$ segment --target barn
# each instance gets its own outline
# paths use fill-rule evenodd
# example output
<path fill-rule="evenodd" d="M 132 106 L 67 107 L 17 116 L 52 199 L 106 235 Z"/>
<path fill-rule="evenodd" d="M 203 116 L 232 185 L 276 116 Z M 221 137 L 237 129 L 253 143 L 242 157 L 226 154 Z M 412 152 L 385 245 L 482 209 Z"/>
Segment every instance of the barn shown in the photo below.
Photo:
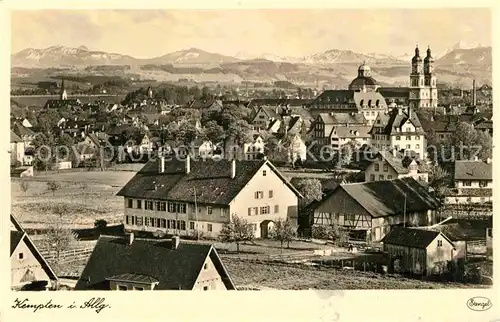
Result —
<path fill-rule="evenodd" d="M 387 253 L 389 260 L 389 272 L 422 275 L 439 275 L 448 272 L 448 262 L 456 259 L 456 248 L 452 241 L 445 235 L 439 231 L 414 228 L 394 227 L 382 240 L 384 252 Z"/>

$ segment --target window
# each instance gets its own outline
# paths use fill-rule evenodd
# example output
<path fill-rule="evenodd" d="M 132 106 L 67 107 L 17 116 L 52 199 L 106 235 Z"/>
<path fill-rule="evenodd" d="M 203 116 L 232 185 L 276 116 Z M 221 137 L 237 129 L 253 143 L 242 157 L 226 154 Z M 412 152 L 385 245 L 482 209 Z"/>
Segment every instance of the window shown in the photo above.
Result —
<path fill-rule="evenodd" d="M 263 176 L 266 176 L 267 172 L 266 170 L 262 170 L 264 171 L 262 172 Z"/>
<path fill-rule="evenodd" d="M 279 205 L 275 205 L 274 208 L 274 213 L 279 213 Z"/>
<path fill-rule="evenodd" d="M 204 266 L 204 270 L 207 270 L 208 268 L 208 263 L 205 263 Z"/>
<path fill-rule="evenodd" d="M 129 290 L 128 289 L 128 287 L 124 285 L 118 285 L 118 290 L 123 291 Z"/>
<path fill-rule="evenodd" d="M 134 287 L 134 290 L 141 291 L 145 290 L 144 289 L 143 287 Z"/>
<path fill-rule="evenodd" d="M 181 213 L 186 213 L 187 211 L 187 205 L 185 204 L 177 204 L 178 206 L 178 212 Z"/>
<path fill-rule="evenodd" d="M 207 230 L 208 232 L 212 232 L 212 224 L 207 224 Z"/>
<path fill-rule="evenodd" d="M 374 164 L 374 169 L 375 171 L 379 171 L 379 164 L 377 163 Z"/>
<path fill-rule="evenodd" d="M 396 140 L 400 140 L 402 138 L 400 136 L 396 136 Z"/>
<path fill-rule="evenodd" d="M 18 259 L 20 260 L 24 259 L 24 255 L 21 251 L 19 254 L 18 252 Z"/>
<path fill-rule="evenodd" d="M 440 247 L 442 247 L 442 240 L 438 240 L 437 242 L 437 246 Z"/>
<path fill-rule="evenodd" d="M 355 215 L 351 214 L 346 214 L 345 217 L 345 221 L 347 221 L 354 222 L 355 220 Z"/>
<path fill-rule="evenodd" d="M 127 202 L 128 202 L 127 205 L 128 208 L 133 208 L 133 200 L 132 199 L 128 199 Z"/>
<path fill-rule="evenodd" d="M 376 175 L 372 174 L 370 176 L 370 181 L 375 181 L 375 176 Z"/>
<path fill-rule="evenodd" d="M 146 217 L 145 220 L 145 226 L 150 226 L 150 217 Z"/>
<path fill-rule="evenodd" d="M 143 224 L 143 218 L 142 216 L 138 216 L 137 218 L 136 216 L 136 225 L 138 226 L 142 226 Z"/>
<path fill-rule="evenodd" d="M 190 225 L 190 230 L 194 230 L 195 228 L 195 223 L 193 222 L 188 223 L 190 224 L 189 227 Z"/>
<path fill-rule="evenodd" d="M 407 140 L 411 140 L 411 136 L 407 136 L 406 139 Z"/>
<path fill-rule="evenodd" d="M 182 220 L 183 221 L 177 221 L 177 228 L 181 230 L 186 230 L 186 222 Z"/>
<path fill-rule="evenodd" d="M 221 211 L 221 216 L 228 216 L 229 214 L 229 208 L 222 208 Z"/>
<path fill-rule="evenodd" d="M 379 175 L 379 180 L 384 180 L 384 175 Z"/>
<path fill-rule="evenodd" d="M 260 214 L 269 214 L 270 211 L 269 206 L 262 206 L 264 207 L 260 207 Z"/>
<path fill-rule="evenodd" d="M 253 207 L 254 213 L 256 215 L 260 214 L 259 213 L 259 211 L 258 207 Z"/>
<path fill-rule="evenodd" d="M 156 220 L 156 226 L 157 228 L 161 228 L 161 223 L 162 219 L 158 218 Z"/>
<path fill-rule="evenodd" d="M 142 200 L 137 200 L 137 209 L 142 209 Z"/>
<path fill-rule="evenodd" d="M 166 228 L 167 223 L 166 225 L 166 219 L 162 219 L 160 220 L 161 222 L 161 228 Z"/>
<path fill-rule="evenodd" d="M 207 206 L 207 213 L 208 215 L 212 215 L 212 207 L 211 206 Z"/>
<path fill-rule="evenodd" d="M 409 144 L 407 144 L 406 147 L 406 149 L 411 149 L 411 145 Z"/>
<path fill-rule="evenodd" d="M 131 218 L 131 225 L 135 225 L 136 219 L 135 221 L 136 217 L 135 216 L 131 216 L 130 220 Z"/>
<path fill-rule="evenodd" d="M 463 181 L 463 186 L 468 187 L 470 187 L 472 185 L 471 182 L 472 181 Z"/>
<path fill-rule="evenodd" d="M 392 180 L 393 176 L 392 175 L 388 175 L 387 179 L 390 180 Z"/>
<path fill-rule="evenodd" d="M 417 143 L 415 146 L 416 149 L 419 149 L 420 147 L 419 143 L 418 145 Z"/>
<path fill-rule="evenodd" d="M 484 180 L 480 180 L 482 181 L 479 181 L 479 186 L 482 188 L 487 187 L 488 183 L 488 182 Z"/>
<path fill-rule="evenodd" d="M 169 202 L 168 203 L 168 212 L 172 213 L 175 212 L 175 203 Z"/>
<path fill-rule="evenodd" d="M 129 225 L 129 216 L 125 216 L 125 221 L 126 225 Z"/>
<path fill-rule="evenodd" d="M 383 170 L 384 172 L 388 172 L 388 164 L 383 164 Z"/>
<path fill-rule="evenodd" d="M 269 190 L 269 198 L 273 198 L 273 190 Z"/>
<path fill-rule="evenodd" d="M 208 286 L 204 286 L 203 289 L 205 291 L 209 290 L 208 289 Z"/>
<path fill-rule="evenodd" d="M 415 139 L 418 140 L 421 138 L 417 135 L 416 137 L 415 135 Z"/>
<path fill-rule="evenodd" d="M 248 216 L 251 216 L 252 214 L 252 209 L 250 206 L 248 209 Z"/>
<path fill-rule="evenodd" d="M 264 195 L 263 192 L 264 191 L 257 191 L 253 194 L 255 195 L 255 199 L 262 199 Z"/>
<path fill-rule="evenodd" d="M 145 203 L 145 209 L 148 210 L 153 210 L 153 201 L 151 201 L 147 200 Z"/>

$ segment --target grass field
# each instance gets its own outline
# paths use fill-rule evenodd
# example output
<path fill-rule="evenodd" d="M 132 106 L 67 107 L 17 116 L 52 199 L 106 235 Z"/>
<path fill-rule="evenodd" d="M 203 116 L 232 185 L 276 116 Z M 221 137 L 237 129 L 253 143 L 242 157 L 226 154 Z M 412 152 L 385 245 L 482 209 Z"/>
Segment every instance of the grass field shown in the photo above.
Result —
<path fill-rule="evenodd" d="M 244 287 L 262 289 L 301 290 L 314 289 L 339 290 L 370 289 L 429 289 L 452 288 L 482 288 L 486 286 L 472 284 L 450 283 L 440 283 L 423 281 L 416 279 L 410 279 L 395 275 L 382 275 L 377 273 L 309 266 L 301 264 L 285 264 L 251 261 L 246 261 L 224 258 L 223 261 L 237 287 Z"/>
<path fill-rule="evenodd" d="M 104 219 L 111 223 L 117 223 L 122 219 L 123 209 L 123 198 L 115 195 L 120 189 L 134 174 L 133 172 L 117 171 L 103 172 L 71 172 L 37 176 L 32 178 L 21 179 L 29 183 L 27 192 L 22 191 L 20 184 L 21 180 L 17 178 L 11 179 L 12 212 L 25 227 L 34 228 L 45 224 L 54 218 L 54 210 L 61 205 L 68 207 L 68 213 L 65 217 L 65 222 L 73 228 L 86 227 L 93 224 L 95 219 Z M 47 182 L 52 180 L 60 183 L 60 189 L 53 193 L 47 189 Z"/>

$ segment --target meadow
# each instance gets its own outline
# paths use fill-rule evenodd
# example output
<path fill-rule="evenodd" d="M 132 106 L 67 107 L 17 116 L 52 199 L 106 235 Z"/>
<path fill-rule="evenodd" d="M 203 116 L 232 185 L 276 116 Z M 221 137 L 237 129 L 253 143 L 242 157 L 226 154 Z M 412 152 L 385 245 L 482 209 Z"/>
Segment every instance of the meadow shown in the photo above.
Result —
<path fill-rule="evenodd" d="M 73 228 L 91 227 L 96 219 L 106 219 L 110 224 L 121 222 L 123 211 L 123 198 L 115 195 L 122 186 L 131 179 L 135 172 L 119 171 L 89 172 L 71 172 L 41 175 L 31 178 L 11 178 L 11 200 L 12 212 L 26 228 L 37 228 L 42 227 L 54 219 L 58 208 L 63 207 L 68 211 L 63 217 L 64 223 Z M 48 181 L 54 181 L 61 185 L 59 189 L 53 192 L 49 190 L 47 185 Z M 27 190 L 23 191 L 21 182 L 26 182 Z"/>

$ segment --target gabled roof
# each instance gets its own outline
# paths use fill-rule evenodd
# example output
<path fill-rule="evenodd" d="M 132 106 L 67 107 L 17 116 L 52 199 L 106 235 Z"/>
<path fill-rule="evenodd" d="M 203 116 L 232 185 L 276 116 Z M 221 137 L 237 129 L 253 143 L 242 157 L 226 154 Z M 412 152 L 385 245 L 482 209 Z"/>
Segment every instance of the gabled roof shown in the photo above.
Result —
<path fill-rule="evenodd" d="M 336 124 L 334 125 L 345 124 L 362 125 L 368 123 L 363 113 L 320 113 L 318 117 L 325 124 Z"/>
<path fill-rule="evenodd" d="M 392 180 L 342 184 L 323 200 L 330 198 L 338 189 L 342 189 L 355 200 L 369 213 L 374 217 L 380 217 L 405 213 L 405 205 L 407 213 L 424 211 L 438 208 L 439 202 L 429 192 L 428 190 L 414 179 L 410 177 Z"/>
<path fill-rule="evenodd" d="M 21 137 L 26 136 L 34 136 L 35 134 L 32 130 L 26 127 L 21 124 L 17 123 L 15 123 L 13 127 L 13 129 L 14 133 L 15 133 Z"/>
<path fill-rule="evenodd" d="M 422 128 L 422 125 L 416 113 L 412 109 L 409 116 L 407 109 L 395 108 L 388 113 L 379 113 L 375 124 L 374 128 L 380 125 L 384 126 L 383 134 L 390 135 L 404 135 L 404 128 L 401 127 L 409 120 L 412 123 L 414 127 L 419 128 L 416 131 L 417 134 L 424 135 L 425 133 Z M 396 128 L 401 130 L 398 133 L 396 130 Z M 380 120 L 380 123 L 377 121 Z"/>
<path fill-rule="evenodd" d="M 408 99 L 409 97 L 409 90 L 411 90 L 407 87 L 379 87 L 377 91 L 386 99 L 396 98 L 403 99 Z"/>
<path fill-rule="evenodd" d="M 57 276 L 48 263 L 36 247 L 29 236 L 24 230 L 20 224 L 15 217 L 11 213 L 10 217 L 11 223 L 17 230 L 10 230 L 10 243 L 11 241 L 10 250 L 10 256 L 11 256 L 21 241 L 24 241 L 26 245 L 30 250 L 38 261 L 44 270 L 51 280 L 58 280 Z"/>
<path fill-rule="evenodd" d="M 334 130 L 335 135 L 340 138 L 367 138 L 371 137 L 370 132 L 370 131 L 372 127 L 370 126 L 351 125 L 349 126 L 336 126 Z"/>
<path fill-rule="evenodd" d="M 206 244 L 190 243 L 181 241 L 176 249 L 172 249 L 172 240 L 134 239 L 131 245 L 126 238 L 105 236 L 101 236 L 98 241 L 76 285 L 75 290 L 109 290 L 109 279 L 128 278 L 136 282 L 139 280 L 143 283 L 148 282 L 158 283 L 154 290 L 192 290 L 207 258 L 212 260 L 227 289 L 234 291 L 235 287 L 213 245 Z"/>
<path fill-rule="evenodd" d="M 399 174 L 405 174 L 409 172 L 409 171 L 405 166 L 404 168 L 402 154 L 398 152 L 395 157 L 390 151 L 381 151 L 377 154 L 380 156 L 385 160 L 386 160 L 389 165 Z"/>
<path fill-rule="evenodd" d="M 10 143 L 18 143 L 23 142 L 21 138 L 11 130 L 10 133 Z"/>
<path fill-rule="evenodd" d="M 433 241 L 441 234 L 451 245 L 454 245 L 448 237 L 438 231 L 424 229 L 410 228 L 398 227 L 394 227 L 391 231 L 382 238 L 381 242 L 385 244 L 404 246 L 425 249 Z"/>
<path fill-rule="evenodd" d="M 189 202 L 194 202 L 194 189 L 196 188 L 197 202 L 209 204 L 228 205 L 266 163 L 271 169 L 297 196 L 301 197 L 300 193 L 288 182 L 268 160 L 253 161 L 234 161 L 236 165 L 236 176 L 231 178 L 231 160 L 202 160 L 198 161 L 190 160 L 190 172 L 186 175 L 186 161 L 174 159 L 165 161 L 165 168 L 163 173 L 159 173 L 159 157 L 154 157 L 116 194 L 120 196 L 158 200 L 167 200 Z"/>
<path fill-rule="evenodd" d="M 492 180 L 492 163 L 487 163 L 482 161 L 460 160 L 456 160 L 454 168 L 454 180 Z"/>

